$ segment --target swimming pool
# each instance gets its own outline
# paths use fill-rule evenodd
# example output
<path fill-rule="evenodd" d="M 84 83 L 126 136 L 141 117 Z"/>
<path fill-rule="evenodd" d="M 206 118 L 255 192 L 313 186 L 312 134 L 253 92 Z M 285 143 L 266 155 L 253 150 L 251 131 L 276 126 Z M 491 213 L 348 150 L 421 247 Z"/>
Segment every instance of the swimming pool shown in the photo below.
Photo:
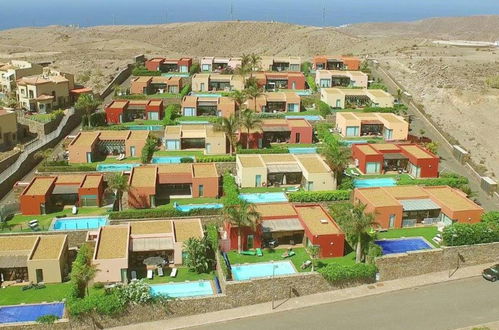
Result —
<path fill-rule="evenodd" d="M 223 208 L 223 204 L 217 203 L 210 203 L 208 204 L 194 204 L 180 205 L 176 205 L 175 208 L 180 211 L 183 212 L 187 212 L 198 209 L 219 209 Z"/>
<path fill-rule="evenodd" d="M 86 217 L 77 217 L 55 218 L 51 225 L 50 230 L 75 230 L 96 229 L 101 227 L 107 224 L 108 220 L 108 216 L 90 216 Z"/>
<path fill-rule="evenodd" d="M 388 254 L 403 253 L 410 251 L 414 251 L 421 250 L 430 249 L 434 248 L 422 237 L 418 237 L 416 238 L 410 238 L 392 239 L 376 240 L 375 243 L 379 245 L 382 249 L 384 255 Z"/>
<path fill-rule="evenodd" d="M 218 93 L 201 93 L 191 92 L 192 97 L 193 96 L 200 97 L 212 97 L 217 98 L 222 96 L 222 94 Z"/>
<path fill-rule="evenodd" d="M 264 263 L 259 263 L 239 265 L 234 265 L 231 267 L 232 273 L 234 280 L 241 281 L 257 278 L 272 276 L 276 276 L 287 275 L 296 273 L 295 269 L 291 262 L 292 261 L 279 261 L 274 263 L 270 262 Z"/>
<path fill-rule="evenodd" d="M 152 131 L 159 131 L 163 130 L 163 126 L 161 125 L 130 125 L 125 127 L 130 130 L 135 130 L 139 131 L 143 130 Z"/>
<path fill-rule="evenodd" d="M 345 145 L 350 146 L 353 144 L 363 144 L 368 143 L 368 140 L 341 140 L 341 143 Z"/>
<path fill-rule="evenodd" d="M 189 73 L 162 73 L 161 76 L 166 77 L 180 77 L 187 78 L 189 77 Z"/>
<path fill-rule="evenodd" d="M 302 96 L 309 96 L 313 93 L 312 92 L 311 90 L 296 90 L 294 91 L 297 95 Z"/>
<path fill-rule="evenodd" d="M 64 311 L 64 303 L 50 303 L 48 304 L 38 304 L 26 305 L 8 306 L 0 307 L 0 324 L 9 323 L 28 322 L 32 322 L 36 321 L 40 317 L 46 315 L 56 315 L 59 319 L 63 317 Z"/>
<path fill-rule="evenodd" d="M 201 120 L 199 121 L 178 121 L 178 124 L 185 125 L 195 125 L 208 124 L 211 122 L 207 121 L 203 121 Z"/>
<path fill-rule="evenodd" d="M 362 179 L 356 179 L 354 180 L 354 184 L 355 188 L 379 187 L 388 187 L 395 186 L 397 181 L 393 178 L 389 177 L 390 178 L 384 178 Z"/>
<path fill-rule="evenodd" d="M 312 154 L 317 152 L 317 148 L 315 147 L 288 147 L 289 153 L 294 154 Z"/>
<path fill-rule="evenodd" d="M 292 118 L 299 119 L 305 119 L 309 121 L 318 121 L 323 119 L 321 116 L 317 115 L 288 115 L 284 117 L 287 119 L 294 119 Z"/>
<path fill-rule="evenodd" d="M 266 203 L 283 202 L 287 202 L 288 200 L 285 193 L 283 192 L 274 192 L 270 193 L 244 193 L 239 195 L 239 198 L 246 201 L 250 203 Z"/>
<path fill-rule="evenodd" d="M 135 167 L 142 165 L 138 163 L 123 163 L 121 164 L 101 164 L 97 165 L 96 170 L 100 172 L 115 172 L 130 171 Z"/>
<path fill-rule="evenodd" d="M 151 163 L 154 164 L 167 164 L 176 163 L 174 164 L 181 163 L 181 158 L 190 158 L 194 160 L 195 158 L 192 156 L 161 156 L 159 157 L 153 157 Z"/>
<path fill-rule="evenodd" d="M 187 297 L 192 297 L 213 295 L 214 291 L 210 281 L 197 281 L 195 282 L 185 282 L 153 285 L 150 285 L 152 295 L 159 295 L 166 296 L 174 298 Z"/>

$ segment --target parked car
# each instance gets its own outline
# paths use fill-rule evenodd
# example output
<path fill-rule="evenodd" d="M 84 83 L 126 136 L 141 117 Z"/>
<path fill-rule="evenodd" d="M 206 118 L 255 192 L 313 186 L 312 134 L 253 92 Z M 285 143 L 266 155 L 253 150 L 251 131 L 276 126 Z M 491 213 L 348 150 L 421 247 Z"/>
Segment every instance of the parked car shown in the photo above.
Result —
<path fill-rule="evenodd" d="M 489 268 L 483 270 L 482 275 L 485 279 L 490 281 L 494 282 L 499 279 L 499 264 L 497 264 Z"/>

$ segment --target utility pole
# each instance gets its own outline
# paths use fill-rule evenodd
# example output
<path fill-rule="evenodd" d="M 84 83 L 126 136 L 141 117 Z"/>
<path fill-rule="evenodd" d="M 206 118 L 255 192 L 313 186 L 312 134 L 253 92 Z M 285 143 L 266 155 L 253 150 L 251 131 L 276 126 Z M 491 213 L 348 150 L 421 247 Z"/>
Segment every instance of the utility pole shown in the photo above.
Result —
<path fill-rule="evenodd" d="M 235 20 L 234 19 L 233 10 L 233 1 L 231 1 L 230 4 L 230 13 L 231 21 Z"/>
<path fill-rule="evenodd" d="M 324 2 L 322 13 L 323 26 L 327 25 L 326 24 L 325 22 L 326 16 L 326 9 L 325 4 Z"/>
<path fill-rule="evenodd" d="M 112 15 L 113 25 L 115 25 L 116 21 L 115 15 L 114 14 Z"/>
<path fill-rule="evenodd" d="M 165 24 L 169 23 L 168 22 L 168 13 L 166 9 L 165 10 Z"/>

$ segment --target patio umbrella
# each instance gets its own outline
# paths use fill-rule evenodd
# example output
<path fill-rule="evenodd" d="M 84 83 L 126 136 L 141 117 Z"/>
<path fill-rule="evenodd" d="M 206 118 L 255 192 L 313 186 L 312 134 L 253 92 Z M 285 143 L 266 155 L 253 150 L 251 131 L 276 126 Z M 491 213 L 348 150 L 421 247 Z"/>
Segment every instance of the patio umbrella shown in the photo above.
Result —
<path fill-rule="evenodd" d="M 286 175 L 285 173 L 283 176 L 283 183 L 281 184 L 286 185 L 287 184 Z"/>
<path fill-rule="evenodd" d="M 145 259 L 144 258 L 143 264 L 147 265 L 148 266 L 152 266 L 161 265 L 165 264 L 165 262 L 164 258 L 160 257 L 149 257 Z"/>

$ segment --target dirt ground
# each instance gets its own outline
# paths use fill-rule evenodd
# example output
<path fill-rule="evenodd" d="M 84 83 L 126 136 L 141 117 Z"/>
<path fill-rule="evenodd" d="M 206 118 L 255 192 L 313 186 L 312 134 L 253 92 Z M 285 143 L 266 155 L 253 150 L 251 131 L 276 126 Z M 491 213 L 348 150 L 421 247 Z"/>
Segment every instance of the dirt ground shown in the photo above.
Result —
<path fill-rule="evenodd" d="M 54 67 L 63 71 L 75 73 L 77 81 L 100 91 L 125 64 L 131 63 L 135 55 L 144 54 L 149 57 L 156 55 L 169 57 L 186 56 L 197 58 L 204 56 L 239 56 L 244 53 L 258 53 L 262 55 L 293 55 L 308 59 L 317 54 L 352 54 L 363 57 L 367 55 L 378 59 L 396 79 L 400 81 L 440 126 L 470 151 L 475 162 L 486 166 L 492 176 L 499 175 L 499 89 L 493 89 L 487 86 L 486 79 L 499 74 L 499 48 L 474 48 L 456 47 L 434 44 L 434 40 L 462 40 L 495 41 L 499 35 L 499 16 L 439 18 L 407 23 L 370 23 L 353 25 L 343 28 L 328 28 L 265 22 L 223 22 L 179 23 L 164 25 L 132 26 L 105 26 L 86 28 L 75 28 L 56 26 L 40 28 L 25 28 L 0 31 L 0 62 L 16 59 L 52 62 Z"/>

